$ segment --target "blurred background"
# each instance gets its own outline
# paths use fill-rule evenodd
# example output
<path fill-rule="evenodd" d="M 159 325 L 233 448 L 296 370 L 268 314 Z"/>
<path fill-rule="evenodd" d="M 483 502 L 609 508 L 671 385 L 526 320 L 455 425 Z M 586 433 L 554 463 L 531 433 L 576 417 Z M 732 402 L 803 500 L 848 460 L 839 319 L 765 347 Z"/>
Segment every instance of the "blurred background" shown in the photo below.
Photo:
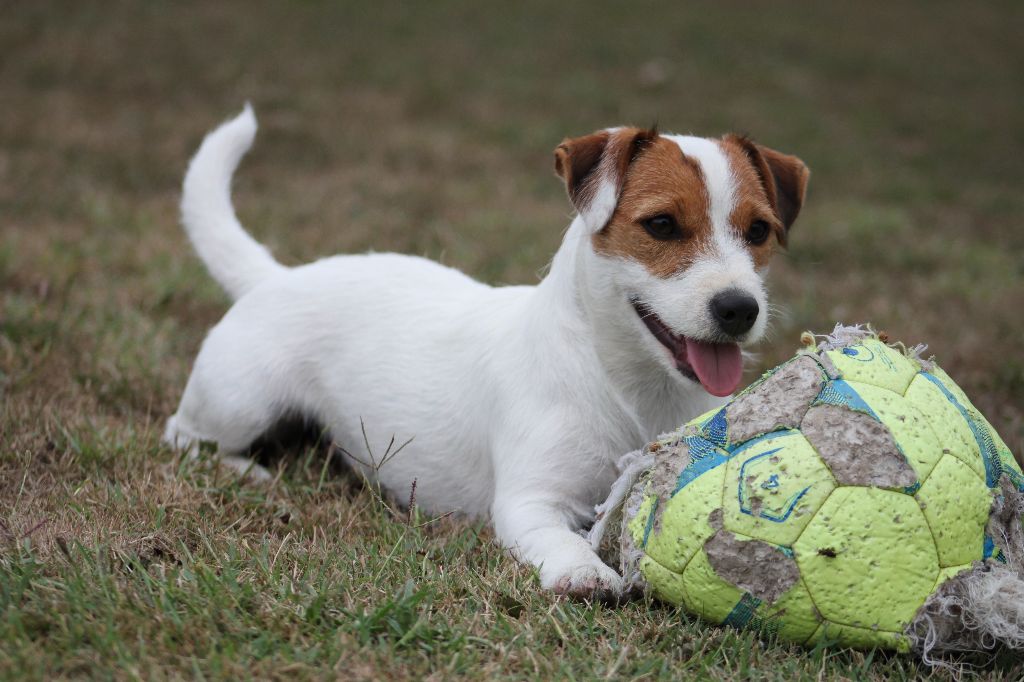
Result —
<path fill-rule="evenodd" d="M 494 284 L 536 282 L 570 220 L 570 207 L 552 170 L 552 150 L 563 138 L 618 124 L 658 124 L 665 131 L 712 135 L 738 130 L 769 146 L 802 157 L 813 171 L 808 198 L 786 254 L 776 260 L 770 280 L 778 312 L 754 373 L 792 354 L 802 329 L 829 331 L 836 321 L 869 322 L 909 344 L 925 342 L 997 427 L 1019 457 L 1024 447 L 1024 191 L 1024 50 L 1024 5 L 1018 2 L 820 3 L 602 3 L 574 1 L 489 4 L 438 0 L 430 3 L 335 2 L 39 2 L 6 4 L 0 17 L 0 434 L 4 449 L 23 451 L 52 446 L 54 433 L 81 428 L 153 435 L 175 404 L 203 334 L 224 312 L 228 302 L 206 275 L 177 225 L 178 188 L 187 162 L 206 131 L 251 101 L 262 125 L 257 144 L 237 175 L 236 205 L 245 224 L 287 264 L 337 252 L 398 250 L 433 257 Z"/>

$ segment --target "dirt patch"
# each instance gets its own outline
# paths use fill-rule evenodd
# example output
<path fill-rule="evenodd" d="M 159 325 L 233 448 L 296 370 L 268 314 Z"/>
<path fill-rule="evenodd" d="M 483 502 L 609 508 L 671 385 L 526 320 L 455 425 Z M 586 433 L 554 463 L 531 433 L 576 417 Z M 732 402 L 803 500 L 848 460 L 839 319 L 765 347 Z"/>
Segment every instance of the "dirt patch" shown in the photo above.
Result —
<path fill-rule="evenodd" d="M 664 501 L 668 499 L 675 491 L 678 485 L 679 475 L 690 463 L 691 459 L 687 445 L 683 441 L 660 449 L 655 453 L 655 464 L 650 473 L 649 481 L 651 485 L 651 491 Z"/>
<path fill-rule="evenodd" d="M 808 411 L 801 424 L 801 431 L 829 467 L 837 481 L 842 485 L 856 485 L 898 488 L 913 485 L 918 479 L 887 428 L 871 416 L 839 406 L 829 405 L 817 405 Z"/>
<path fill-rule="evenodd" d="M 799 426 L 813 399 L 817 396 L 826 381 L 820 366 L 811 356 L 802 356 L 781 367 L 750 392 L 739 396 L 727 406 L 726 411 L 730 441 L 736 443 L 743 442 L 761 434 L 784 428 L 795 428 Z"/>
<path fill-rule="evenodd" d="M 1004 476 L 1000 479 L 1000 493 L 994 497 L 986 532 L 1003 552 L 1009 565 L 1020 571 L 1024 571 L 1024 526 L 1021 521 L 1024 514 L 1024 493 L 1018 491 L 1008 477 Z"/>
<path fill-rule="evenodd" d="M 648 475 L 643 477 L 634 485 L 624 506 L 624 518 L 634 518 L 644 498 L 649 494 L 655 495 L 658 501 L 653 513 L 654 517 L 652 528 L 654 532 L 659 532 L 661 517 L 666 503 L 674 493 L 678 484 L 679 474 L 691 461 L 688 447 L 680 440 L 668 444 L 660 443 L 649 445 L 644 451 L 655 456 L 654 464 Z M 636 547 L 627 525 L 623 524 L 620 540 L 620 566 L 627 585 L 627 589 L 636 590 L 642 589 L 645 583 L 638 569 L 638 563 L 643 554 L 642 550 Z"/>
<path fill-rule="evenodd" d="M 705 543 L 704 548 L 713 569 L 719 576 L 767 603 L 774 603 L 799 580 L 800 574 L 796 561 L 776 546 L 757 540 L 741 540 L 728 531 L 720 530 Z"/>

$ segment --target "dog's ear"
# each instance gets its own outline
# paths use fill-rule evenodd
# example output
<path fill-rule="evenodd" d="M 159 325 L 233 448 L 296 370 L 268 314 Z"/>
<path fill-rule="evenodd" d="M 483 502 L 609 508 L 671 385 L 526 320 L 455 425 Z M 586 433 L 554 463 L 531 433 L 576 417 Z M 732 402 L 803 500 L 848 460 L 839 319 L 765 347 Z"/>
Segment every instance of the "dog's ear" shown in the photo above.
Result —
<path fill-rule="evenodd" d="M 602 229 L 614 213 L 629 165 L 639 154 L 655 140 L 657 133 L 655 129 L 618 128 L 595 132 L 589 135 L 564 140 L 554 151 L 555 172 L 565 183 L 570 200 L 591 231 L 596 232 Z"/>
<path fill-rule="evenodd" d="M 786 228 L 787 232 L 796 219 L 803 205 L 810 173 L 806 165 L 797 157 L 785 154 L 755 143 L 745 136 L 733 135 L 732 139 L 739 143 L 759 175 L 769 200 L 778 217 Z"/>

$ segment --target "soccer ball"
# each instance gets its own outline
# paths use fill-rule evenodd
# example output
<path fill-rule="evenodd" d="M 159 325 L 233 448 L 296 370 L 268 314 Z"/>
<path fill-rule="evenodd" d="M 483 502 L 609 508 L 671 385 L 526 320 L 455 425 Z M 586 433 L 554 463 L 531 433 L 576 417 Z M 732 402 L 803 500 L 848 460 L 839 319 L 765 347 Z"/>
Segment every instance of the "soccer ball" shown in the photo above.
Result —
<path fill-rule="evenodd" d="M 906 651 L 914 641 L 912 626 L 926 601 L 956 575 L 1006 561 L 1007 535 L 990 521 L 1005 495 L 1024 491 L 1024 476 L 1005 443 L 943 370 L 917 353 L 887 344 L 869 329 L 840 328 L 820 342 L 807 336 L 808 347 L 755 382 L 724 407 L 696 419 L 643 451 L 644 473 L 633 486 L 624 509 L 621 558 L 626 578 L 643 585 L 657 596 L 709 621 L 775 633 L 779 639 L 808 644 L 824 641 L 860 648 L 880 647 Z"/>

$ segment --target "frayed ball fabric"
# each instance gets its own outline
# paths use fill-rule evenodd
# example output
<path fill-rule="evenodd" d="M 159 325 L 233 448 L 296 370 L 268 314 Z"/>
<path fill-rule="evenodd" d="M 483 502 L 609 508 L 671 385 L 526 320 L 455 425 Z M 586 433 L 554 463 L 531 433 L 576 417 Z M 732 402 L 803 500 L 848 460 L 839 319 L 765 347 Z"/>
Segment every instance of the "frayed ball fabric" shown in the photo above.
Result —
<path fill-rule="evenodd" d="M 943 369 L 914 352 L 888 345 L 868 330 L 844 328 L 850 333 L 826 337 L 766 374 L 722 408 L 702 416 L 645 449 L 649 467 L 634 486 L 624 507 L 621 559 L 626 576 L 658 596 L 714 623 L 759 628 L 787 641 L 812 644 L 822 640 L 859 648 L 881 647 L 905 651 L 912 647 L 914 617 L 947 580 L 982 563 L 1005 563 L 1003 535 L 993 529 L 989 519 L 1004 490 L 1024 491 L 1024 476 L 1006 444 Z"/>

